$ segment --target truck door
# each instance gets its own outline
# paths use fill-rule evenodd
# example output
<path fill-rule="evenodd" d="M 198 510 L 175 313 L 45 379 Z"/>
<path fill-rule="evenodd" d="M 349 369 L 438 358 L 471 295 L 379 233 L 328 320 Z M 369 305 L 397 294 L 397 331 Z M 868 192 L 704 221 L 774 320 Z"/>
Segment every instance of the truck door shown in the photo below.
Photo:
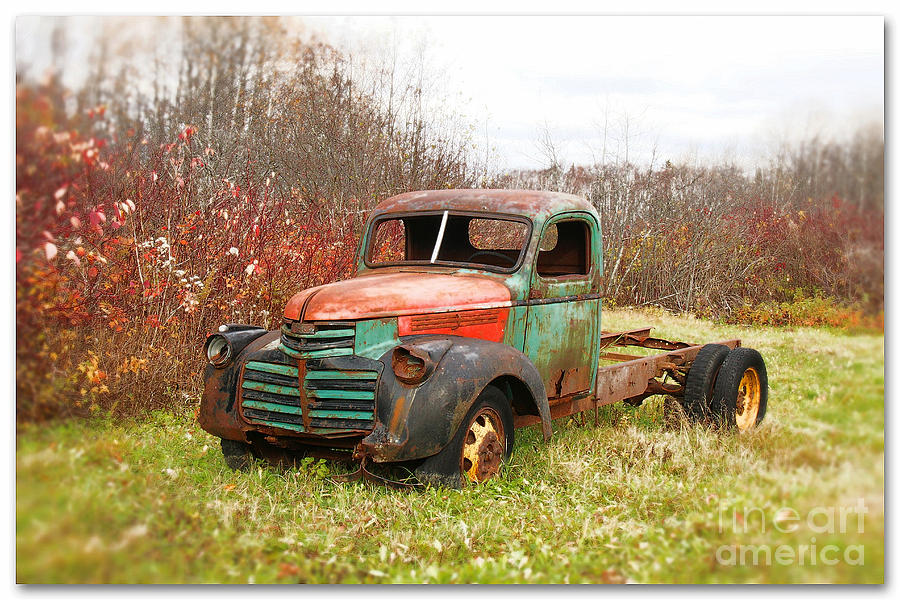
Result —
<path fill-rule="evenodd" d="M 524 353 L 532 360 L 542 377 L 549 398 L 557 398 L 591 390 L 597 362 L 596 349 L 599 334 L 600 308 L 599 284 L 602 273 L 602 260 L 600 254 L 599 226 L 591 215 L 584 213 L 575 213 L 558 216 L 547 221 L 543 229 L 532 275 L 527 314 Z"/>

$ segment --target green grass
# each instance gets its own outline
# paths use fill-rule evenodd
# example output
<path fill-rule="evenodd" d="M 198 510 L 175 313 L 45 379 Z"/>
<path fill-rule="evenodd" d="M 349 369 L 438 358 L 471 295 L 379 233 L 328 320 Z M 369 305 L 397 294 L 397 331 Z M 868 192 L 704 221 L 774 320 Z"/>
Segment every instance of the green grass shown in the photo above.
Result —
<path fill-rule="evenodd" d="M 16 581 L 33 583 L 328 582 L 884 582 L 884 384 L 883 335 L 848 335 L 820 329 L 751 329 L 650 312 L 611 311 L 604 314 L 604 329 L 655 326 L 654 335 L 697 342 L 737 338 L 763 352 L 770 373 L 769 415 L 758 430 L 742 436 L 724 435 L 699 427 L 675 427 L 665 424 L 661 401 L 653 398 L 638 408 L 617 405 L 602 409 L 600 426 L 556 420 L 553 439 L 545 445 L 534 427 L 518 431 L 516 451 L 500 477 L 476 488 L 406 492 L 360 484 L 333 484 L 326 475 L 347 471 L 334 463 L 315 463 L 284 471 L 260 463 L 247 474 L 227 470 L 215 439 L 200 429 L 191 415 L 155 413 L 140 423 L 123 424 L 107 420 L 21 427 L 16 437 Z M 817 564 L 798 559 L 758 566 L 721 564 L 732 546 L 748 561 L 763 544 L 770 548 L 816 546 Z M 853 515 L 842 530 L 836 516 L 862 498 L 867 509 L 862 533 Z M 800 517 L 795 531 L 778 532 L 773 521 L 788 508 Z M 819 551 L 828 545 L 827 558 L 839 558 L 836 565 L 823 565 Z M 835 532 L 826 532 L 829 509 L 835 512 Z"/>

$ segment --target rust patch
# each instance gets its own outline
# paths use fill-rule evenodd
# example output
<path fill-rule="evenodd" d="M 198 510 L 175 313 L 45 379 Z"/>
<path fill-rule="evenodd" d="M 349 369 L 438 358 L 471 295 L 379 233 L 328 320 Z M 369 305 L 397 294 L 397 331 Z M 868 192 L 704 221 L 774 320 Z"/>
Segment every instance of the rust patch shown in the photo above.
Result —
<path fill-rule="evenodd" d="M 401 416 L 405 417 L 408 411 L 406 409 L 406 395 L 398 396 L 395 402 L 395 407 L 389 426 L 389 432 L 395 435 L 399 433 L 401 425 L 400 420 Z"/>
<path fill-rule="evenodd" d="M 511 303 L 511 291 L 502 283 L 493 278 L 475 273 L 455 274 L 408 272 L 392 270 L 367 274 L 316 288 L 313 294 L 308 290 L 295 295 L 289 302 L 285 310 L 285 319 L 297 319 L 301 316 L 308 321 L 350 320 L 451 312 L 465 310 L 508 307 Z"/>
<path fill-rule="evenodd" d="M 306 361 L 301 359 L 298 363 L 299 394 L 303 425 L 306 432 L 311 432 L 310 424 L 311 418 L 309 412 L 309 401 L 307 392 L 305 388 L 306 368 Z"/>
<path fill-rule="evenodd" d="M 585 366 L 569 369 L 559 369 L 552 372 L 551 375 L 552 389 L 548 390 L 548 397 L 562 397 L 585 391 L 590 388 L 592 368 Z"/>
<path fill-rule="evenodd" d="M 447 189 L 409 192 L 383 200 L 373 211 L 373 215 L 378 216 L 388 213 L 428 210 L 454 210 L 500 214 L 522 215 L 537 219 L 542 219 L 559 212 L 573 211 L 595 212 L 593 206 L 584 199 L 574 195 L 558 192 L 527 190 L 482 189 Z"/>

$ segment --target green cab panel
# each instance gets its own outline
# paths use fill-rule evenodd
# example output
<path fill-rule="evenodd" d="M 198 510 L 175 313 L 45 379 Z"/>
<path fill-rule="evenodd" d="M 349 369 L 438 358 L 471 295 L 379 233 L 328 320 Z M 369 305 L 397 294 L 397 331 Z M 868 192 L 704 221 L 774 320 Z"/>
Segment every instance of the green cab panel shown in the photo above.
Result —
<path fill-rule="evenodd" d="M 532 360 L 541 376 L 549 398 L 559 397 L 592 389 L 594 375 L 597 363 L 595 349 L 599 334 L 599 298 L 529 306 L 524 354 Z"/>
<path fill-rule="evenodd" d="M 533 361 L 542 378 L 549 398 L 589 392 L 593 387 L 598 357 L 597 346 L 600 335 L 601 302 L 599 291 L 602 274 L 599 224 L 592 214 L 580 212 L 559 214 L 544 224 L 534 261 L 526 322 L 524 353 Z"/>

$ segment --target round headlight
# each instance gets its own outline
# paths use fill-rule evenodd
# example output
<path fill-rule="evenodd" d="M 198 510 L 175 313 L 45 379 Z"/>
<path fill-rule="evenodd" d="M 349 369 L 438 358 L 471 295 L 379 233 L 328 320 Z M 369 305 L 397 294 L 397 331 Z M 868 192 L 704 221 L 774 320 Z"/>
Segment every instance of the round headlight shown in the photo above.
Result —
<path fill-rule="evenodd" d="M 392 368 L 397 379 L 404 383 L 411 384 L 417 384 L 424 380 L 429 373 L 429 369 L 424 356 L 416 356 L 407 348 L 401 346 L 394 349 L 392 356 Z"/>
<path fill-rule="evenodd" d="M 232 350 L 230 345 L 224 336 L 218 335 L 213 335 L 207 343 L 206 350 L 207 358 L 210 363 L 215 366 L 221 366 L 228 362 L 231 356 Z"/>

